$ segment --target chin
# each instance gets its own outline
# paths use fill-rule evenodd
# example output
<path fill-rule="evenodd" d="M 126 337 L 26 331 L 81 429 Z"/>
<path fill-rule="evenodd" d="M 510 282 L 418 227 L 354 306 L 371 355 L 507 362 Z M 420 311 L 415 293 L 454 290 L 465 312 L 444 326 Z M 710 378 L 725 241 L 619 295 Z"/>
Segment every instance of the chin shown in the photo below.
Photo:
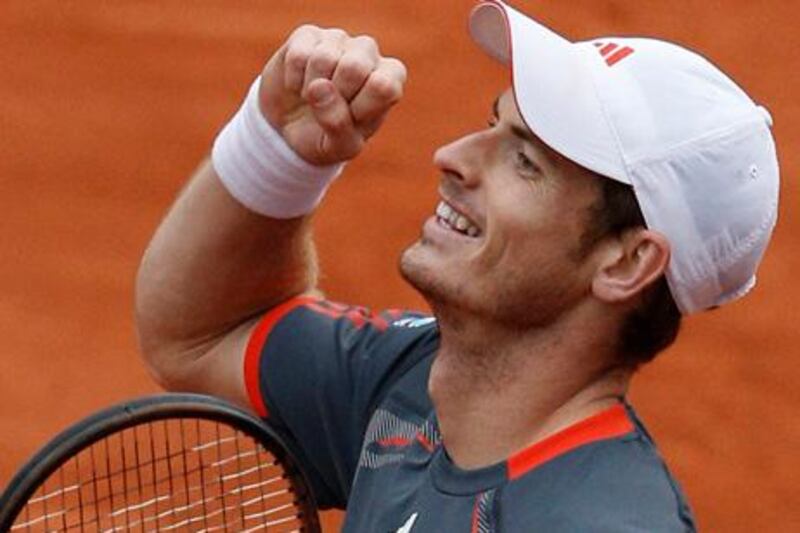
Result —
<path fill-rule="evenodd" d="M 423 287 L 430 284 L 424 280 L 429 279 L 430 267 L 426 266 L 424 258 L 425 252 L 423 249 L 424 245 L 421 241 L 417 241 L 406 249 L 404 250 L 399 259 L 398 268 L 401 275 L 407 282 L 419 291 L 424 293 Z"/>
<path fill-rule="evenodd" d="M 436 263 L 431 255 L 424 242 L 420 240 L 411 245 L 401 254 L 398 266 L 401 276 L 425 298 L 429 301 L 440 298 L 445 290 L 443 282 L 440 278 L 442 271 L 441 267 L 437 267 Z"/>
<path fill-rule="evenodd" d="M 463 286 L 458 284 L 464 281 L 454 274 L 453 265 L 446 265 L 436 251 L 430 247 L 422 239 L 412 245 L 403 252 L 399 261 L 399 272 L 406 281 L 419 292 L 421 296 L 425 299 L 435 315 L 440 318 L 444 315 L 452 315 L 452 311 L 459 310 L 463 311 L 472 307 L 467 304 L 468 295 Z"/>
<path fill-rule="evenodd" d="M 403 278 L 424 297 L 437 316 L 459 317 L 470 316 L 501 325 L 506 329 L 525 330 L 543 325 L 558 317 L 573 303 L 558 283 L 539 281 L 535 283 L 526 283 L 526 276 L 515 273 L 508 273 L 501 282 L 483 283 L 470 282 L 463 276 L 464 264 L 450 264 L 431 246 L 421 239 L 410 246 L 401 254 L 398 265 L 399 271 Z"/>

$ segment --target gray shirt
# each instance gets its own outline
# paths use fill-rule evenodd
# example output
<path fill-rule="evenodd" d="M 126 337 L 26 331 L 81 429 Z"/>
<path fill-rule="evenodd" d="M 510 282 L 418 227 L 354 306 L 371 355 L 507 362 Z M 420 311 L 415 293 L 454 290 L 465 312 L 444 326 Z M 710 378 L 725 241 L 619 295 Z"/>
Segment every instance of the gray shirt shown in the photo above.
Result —
<path fill-rule="evenodd" d="M 513 455 L 503 462 L 477 470 L 462 470 L 450 460 L 439 435 L 435 412 L 427 392 L 428 374 L 440 340 L 434 318 L 393 310 L 375 314 L 361 308 L 306 298 L 290 302 L 263 318 L 249 346 L 246 361 L 248 391 L 256 409 L 285 434 L 305 468 L 320 507 L 347 508 L 344 532 L 465 532 L 680 532 L 696 530 L 688 504 L 633 409 L 623 399 L 618 405 L 570 427 Z"/>

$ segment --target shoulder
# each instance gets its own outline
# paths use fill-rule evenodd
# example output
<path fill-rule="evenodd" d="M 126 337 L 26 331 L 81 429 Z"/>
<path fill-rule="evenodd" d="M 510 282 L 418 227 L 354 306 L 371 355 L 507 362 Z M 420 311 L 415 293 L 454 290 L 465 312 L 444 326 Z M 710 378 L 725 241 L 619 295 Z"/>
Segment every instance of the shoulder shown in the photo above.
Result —
<path fill-rule="evenodd" d="M 377 351 L 393 353 L 419 349 L 424 351 L 426 347 L 439 341 L 435 318 L 419 312 L 395 309 L 375 311 L 365 307 L 345 304 L 309 297 L 296 299 L 264 316 L 261 323 L 266 330 L 263 340 L 284 344 L 305 345 L 313 346 L 322 343 L 333 343 L 330 347 L 345 351 L 355 351 L 372 354 Z"/>
<path fill-rule="evenodd" d="M 404 376 L 430 359 L 438 348 L 439 334 L 435 318 L 418 312 L 390 309 L 375 312 L 365 307 L 343 304 L 311 297 L 299 298 L 264 316 L 254 332 L 248 352 L 248 368 L 252 369 L 249 382 L 263 384 L 264 380 L 273 381 L 267 389 L 276 390 L 296 381 L 298 390 L 321 390 L 327 387 L 336 390 L 332 395 L 354 401 L 366 409 L 367 415 Z"/>
<path fill-rule="evenodd" d="M 508 514 L 504 513 L 512 521 L 524 521 L 530 519 L 537 523 L 550 524 L 554 531 L 628 532 L 663 532 L 694 531 L 693 518 L 687 502 L 677 482 L 670 473 L 647 434 L 637 421 L 636 430 L 624 436 L 592 443 L 556 458 L 508 485 L 504 499 Z M 530 502 L 537 502 L 533 510 Z"/>

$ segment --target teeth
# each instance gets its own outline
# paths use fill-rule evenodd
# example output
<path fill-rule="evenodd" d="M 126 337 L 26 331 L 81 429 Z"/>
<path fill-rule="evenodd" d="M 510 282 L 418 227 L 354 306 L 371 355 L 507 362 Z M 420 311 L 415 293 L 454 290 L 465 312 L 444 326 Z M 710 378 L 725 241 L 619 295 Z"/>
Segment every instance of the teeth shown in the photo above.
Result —
<path fill-rule="evenodd" d="M 436 210 L 436 214 L 438 218 L 448 226 L 471 237 L 476 237 L 480 234 L 480 230 L 470 222 L 467 218 L 456 211 L 448 204 L 443 201 L 438 204 Z"/>
<path fill-rule="evenodd" d="M 454 211 L 453 210 L 448 218 L 448 221 L 451 226 L 455 227 L 456 223 L 456 222 L 460 216 L 457 212 Z"/>

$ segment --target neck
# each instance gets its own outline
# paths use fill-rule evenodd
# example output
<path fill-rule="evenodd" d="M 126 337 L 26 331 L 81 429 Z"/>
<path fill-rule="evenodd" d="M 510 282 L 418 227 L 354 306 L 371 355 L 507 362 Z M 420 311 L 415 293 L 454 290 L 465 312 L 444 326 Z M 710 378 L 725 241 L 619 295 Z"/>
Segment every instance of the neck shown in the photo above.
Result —
<path fill-rule="evenodd" d="M 446 448 L 451 458 L 462 468 L 478 468 L 502 461 L 514 453 L 614 404 L 626 393 L 632 371 L 614 365 L 614 348 L 607 332 L 615 330 L 608 314 L 600 313 L 588 320 L 587 313 L 579 309 L 544 327 L 510 331 L 477 318 L 448 316 L 447 312 L 437 312 L 441 334 L 441 346 L 431 372 L 429 388 Z"/>

